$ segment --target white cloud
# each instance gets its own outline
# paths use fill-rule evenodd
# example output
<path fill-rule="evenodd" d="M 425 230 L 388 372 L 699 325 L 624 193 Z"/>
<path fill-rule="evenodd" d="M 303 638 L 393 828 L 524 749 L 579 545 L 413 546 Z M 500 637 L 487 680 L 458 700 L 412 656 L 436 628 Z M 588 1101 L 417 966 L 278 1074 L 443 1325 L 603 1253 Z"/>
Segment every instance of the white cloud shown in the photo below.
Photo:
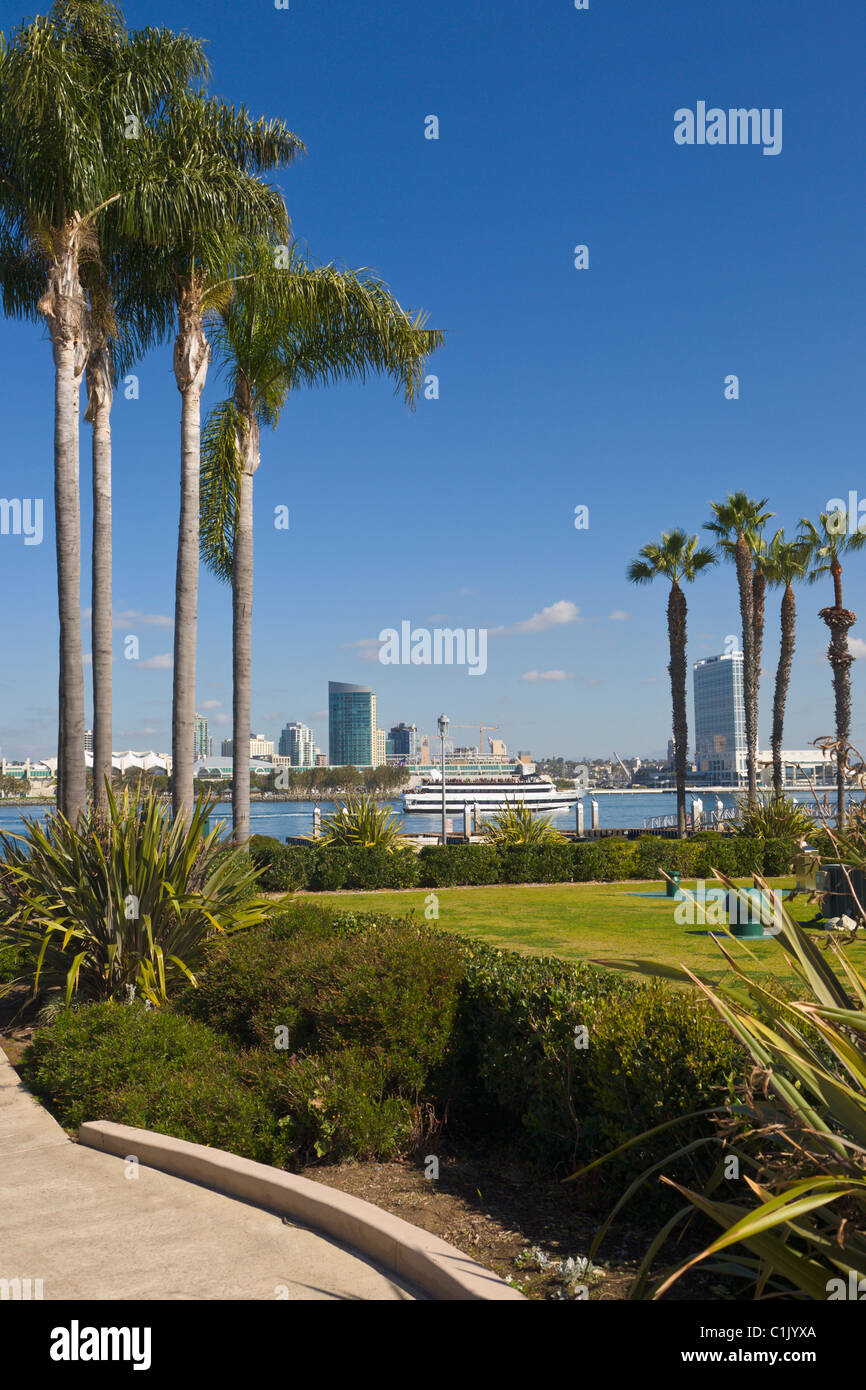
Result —
<path fill-rule="evenodd" d="M 134 610 L 125 610 L 114 613 L 113 618 L 113 627 L 127 626 L 133 623 L 166 628 L 173 626 L 173 618 L 169 616 L 156 614 L 147 614 Z"/>
<path fill-rule="evenodd" d="M 572 601 L 560 600 L 535 613 L 529 618 L 510 626 L 501 626 L 490 630 L 490 635 L 517 635 L 542 632 L 556 626 L 572 624 L 580 621 L 580 610 Z"/>
<path fill-rule="evenodd" d="M 350 643 L 341 644 L 341 650 L 356 650 L 364 662 L 379 662 L 379 653 L 383 643 L 379 638 L 360 639 L 360 640 Z"/>
<path fill-rule="evenodd" d="M 849 637 L 849 649 L 852 655 L 856 659 L 862 659 L 866 658 L 866 641 L 858 638 Z"/>
<path fill-rule="evenodd" d="M 563 681 L 575 678 L 571 674 L 559 669 L 552 669 L 550 670 L 541 672 L 534 670 L 526 672 L 521 676 L 522 681 L 533 682 Z"/>
<path fill-rule="evenodd" d="M 173 662 L 173 656 L 171 652 L 167 652 L 136 662 L 137 667 L 141 669 L 171 669 Z"/>
<path fill-rule="evenodd" d="M 616 609 L 609 614 L 609 620 L 622 622 L 628 620 L 630 615 L 627 611 Z"/>
<path fill-rule="evenodd" d="M 201 702 L 199 707 L 203 710 L 207 710 L 219 708 L 222 704 L 222 701 L 216 699 L 212 699 Z"/>

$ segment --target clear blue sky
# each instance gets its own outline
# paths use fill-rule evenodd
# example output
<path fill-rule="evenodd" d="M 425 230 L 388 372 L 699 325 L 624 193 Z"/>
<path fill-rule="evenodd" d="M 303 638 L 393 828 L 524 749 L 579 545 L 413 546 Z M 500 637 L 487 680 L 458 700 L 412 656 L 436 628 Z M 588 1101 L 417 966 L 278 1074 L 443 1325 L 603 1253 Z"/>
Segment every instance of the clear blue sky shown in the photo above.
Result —
<path fill-rule="evenodd" d="M 431 733 L 441 708 L 457 723 L 497 724 L 510 747 L 566 756 L 662 752 L 670 732 L 664 587 L 633 590 L 624 570 L 641 545 L 676 525 L 700 529 L 712 500 L 738 488 L 766 497 L 786 528 L 854 487 L 864 496 L 864 57 L 866 12 L 851 0 L 825 7 L 799 0 L 646 3 L 594 0 L 581 12 L 568 0 L 441 0 L 435 5 L 293 0 L 287 12 L 264 0 L 135 0 L 124 7 L 130 23 L 180 27 L 209 40 L 214 93 L 286 121 L 306 142 L 309 155 L 281 178 L 295 230 L 317 258 L 376 268 L 407 308 L 424 308 L 449 339 L 432 364 L 441 392 L 410 415 L 385 382 L 298 395 L 274 435 L 264 437 L 257 481 L 253 726 L 274 736 L 287 719 L 311 722 L 324 749 L 328 679 L 372 684 L 382 728 L 404 719 Z M 140 364 L 140 400 L 117 399 L 114 415 L 115 600 L 117 619 L 114 746 L 168 749 L 180 408 L 168 349 Z M 52 373 L 50 345 L 39 327 L 0 322 L 4 438 L 2 495 L 45 498 L 45 538 L 41 547 L 0 536 L 5 665 L 0 686 L 0 745 L 6 757 L 55 752 L 57 623 L 52 506 Z M 401 622 L 494 629 L 484 677 L 446 666 L 388 667 L 364 659 L 371 638 Z M 785 741 L 792 748 L 833 730 L 821 588 L 799 593 L 801 624 Z M 683 147 L 673 141 L 675 110 L 708 106 L 783 108 L 783 151 L 772 158 L 753 146 Z M 201 576 L 198 707 L 208 712 L 217 744 L 230 725 L 230 593 Z M 739 624 L 733 568 L 721 566 L 689 591 L 690 660 L 719 651 Z M 866 607 L 866 554 L 846 574 L 848 606 Z M 853 667 L 856 740 L 866 742 L 863 660 Z M 83 535 L 89 547 L 89 427 L 82 425 Z M 770 597 L 764 667 L 775 670 L 778 596 Z M 772 678 L 762 688 L 761 745 L 768 743 Z M 2 0 L 3 28 L 23 18 L 25 0 Z M 142 664 L 122 659 L 125 633 L 140 636 Z M 272 527 L 277 504 L 290 507 L 289 532 Z M 574 269 L 573 247 L 589 245 L 590 269 Z M 575 505 L 590 506 L 589 530 L 574 530 Z M 740 376 L 740 400 L 723 398 L 727 374 Z M 439 116 L 440 140 L 424 139 L 425 116 Z M 204 405 L 219 400 L 221 381 L 211 372 Z M 527 621 L 551 608 L 573 622 Z M 81 607 L 89 606 L 86 562 Z"/>

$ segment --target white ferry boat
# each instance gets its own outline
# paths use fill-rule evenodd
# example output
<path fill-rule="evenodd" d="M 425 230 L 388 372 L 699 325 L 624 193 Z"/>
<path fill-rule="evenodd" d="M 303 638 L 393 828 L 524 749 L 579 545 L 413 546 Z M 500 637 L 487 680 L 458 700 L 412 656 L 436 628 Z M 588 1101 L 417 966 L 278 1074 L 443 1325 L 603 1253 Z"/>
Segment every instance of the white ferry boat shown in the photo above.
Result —
<path fill-rule="evenodd" d="M 508 805 L 524 805 L 538 811 L 554 811 L 570 807 L 581 797 L 578 790 L 558 790 L 550 777 L 527 770 L 525 774 L 502 777 L 445 777 L 445 812 L 464 812 L 467 806 L 476 807 L 482 815 L 502 810 Z M 419 812 L 434 813 L 442 811 L 442 774 L 432 767 L 428 776 L 411 780 L 403 795 L 403 813 Z"/>

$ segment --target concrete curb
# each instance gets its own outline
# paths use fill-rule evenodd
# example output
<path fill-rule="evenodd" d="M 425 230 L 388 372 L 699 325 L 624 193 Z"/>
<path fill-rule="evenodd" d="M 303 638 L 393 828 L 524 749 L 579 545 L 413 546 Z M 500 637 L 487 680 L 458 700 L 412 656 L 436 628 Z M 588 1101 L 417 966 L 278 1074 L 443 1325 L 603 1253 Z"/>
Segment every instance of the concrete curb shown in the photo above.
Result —
<path fill-rule="evenodd" d="M 137 1128 L 99 1120 L 81 1125 L 79 1143 L 121 1157 L 136 1157 L 140 1163 L 288 1216 L 306 1226 L 328 1234 L 374 1260 L 438 1300 L 527 1300 L 515 1289 L 448 1243 L 364 1200 L 270 1166 L 219 1150 Z"/>

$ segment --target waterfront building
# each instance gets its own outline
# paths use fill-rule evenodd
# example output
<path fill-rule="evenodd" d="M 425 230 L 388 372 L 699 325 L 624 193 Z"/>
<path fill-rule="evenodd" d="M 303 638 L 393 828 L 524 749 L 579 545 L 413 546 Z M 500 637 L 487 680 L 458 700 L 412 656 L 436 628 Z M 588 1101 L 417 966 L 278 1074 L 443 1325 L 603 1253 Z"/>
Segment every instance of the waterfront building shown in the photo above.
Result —
<path fill-rule="evenodd" d="M 28 758 L 20 761 L 8 760 L 4 758 L 0 760 L 0 777 L 18 779 L 25 782 L 45 784 L 54 780 L 57 759 L 40 761 L 32 760 Z"/>
<path fill-rule="evenodd" d="M 327 756 L 318 750 L 315 755 L 315 766 L 320 767 L 327 767 Z"/>
<path fill-rule="evenodd" d="M 430 741 L 428 736 L 422 736 L 420 740 L 419 752 L 420 758 L 420 764 L 423 766 L 428 766 L 431 764 Z"/>
<path fill-rule="evenodd" d="M 795 789 L 808 791 L 810 782 L 817 786 L 836 785 L 836 765 L 831 756 L 816 748 L 804 750 L 781 750 L 783 785 L 785 791 Z M 758 751 L 758 774 L 761 783 L 766 786 L 772 786 L 773 763 L 771 750 Z"/>
<path fill-rule="evenodd" d="M 331 681 L 328 688 L 329 732 L 329 765 L 334 766 L 354 765 L 360 767 L 375 765 L 376 751 L 376 697 L 370 687 Z"/>
<path fill-rule="evenodd" d="M 84 746 L 85 752 L 93 753 L 93 729 L 87 729 L 84 734 Z"/>
<path fill-rule="evenodd" d="M 739 785 L 746 775 L 746 755 L 745 714 L 743 692 L 743 655 L 741 650 L 698 660 L 693 667 L 695 726 L 695 759 L 698 774 L 714 785 Z"/>
<path fill-rule="evenodd" d="M 285 725 L 280 735 L 279 744 L 279 753 L 289 758 L 292 766 L 309 767 L 314 765 L 314 749 L 313 732 L 309 727 L 299 722 L 290 722 Z"/>

